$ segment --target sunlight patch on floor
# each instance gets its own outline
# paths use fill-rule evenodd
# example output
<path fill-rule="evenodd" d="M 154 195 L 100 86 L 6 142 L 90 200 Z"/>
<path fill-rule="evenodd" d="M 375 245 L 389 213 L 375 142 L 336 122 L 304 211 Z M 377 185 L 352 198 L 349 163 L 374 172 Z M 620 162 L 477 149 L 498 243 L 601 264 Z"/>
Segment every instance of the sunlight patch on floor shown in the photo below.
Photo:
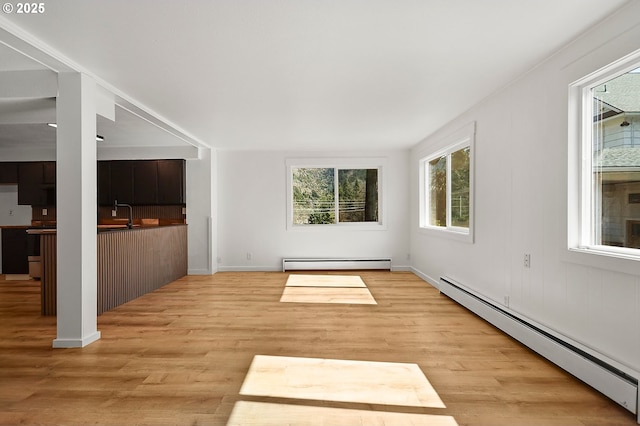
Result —
<path fill-rule="evenodd" d="M 353 275 L 303 275 L 293 274 L 288 277 L 286 285 L 281 298 L 279 302 L 292 303 L 324 303 L 347 304 L 377 304 L 361 277 Z"/>
<path fill-rule="evenodd" d="M 367 288 L 333 288 L 311 287 L 286 287 L 279 302 L 298 303 L 325 303 L 348 304 L 377 304 L 375 300 Z"/>
<path fill-rule="evenodd" d="M 227 426 L 275 426 L 290 425 L 321 426 L 374 425 L 397 426 L 458 426 L 457 422 L 450 416 L 392 412 L 357 410 L 338 408 L 294 405 L 244 401 L 237 401 L 234 407 L 228 422 Z"/>
<path fill-rule="evenodd" d="M 417 364 L 360 361 L 256 355 L 251 365 L 239 394 L 244 395 L 328 401 L 392 405 L 439 408 L 446 407 Z"/>
<path fill-rule="evenodd" d="M 287 280 L 286 286 L 291 287 L 291 286 L 302 287 L 360 287 L 367 288 L 361 277 L 356 275 L 307 275 L 291 274 Z"/>

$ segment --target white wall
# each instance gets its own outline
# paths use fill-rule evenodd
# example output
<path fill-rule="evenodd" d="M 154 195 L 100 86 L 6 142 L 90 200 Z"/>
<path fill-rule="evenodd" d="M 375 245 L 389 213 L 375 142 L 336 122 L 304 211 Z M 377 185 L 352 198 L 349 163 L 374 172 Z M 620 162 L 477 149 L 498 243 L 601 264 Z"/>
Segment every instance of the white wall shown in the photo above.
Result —
<path fill-rule="evenodd" d="M 219 192 L 218 221 L 218 257 L 220 270 L 281 270 L 283 257 L 391 257 L 394 268 L 406 267 L 409 246 L 408 209 L 409 200 L 408 185 L 408 151 L 354 153 L 350 152 L 324 152 L 320 154 L 297 152 L 220 151 L 218 162 L 218 188 Z M 286 171 L 285 162 L 287 158 L 314 158 L 319 157 L 343 158 L 360 157 L 383 157 L 387 159 L 387 166 L 383 173 L 386 177 L 383 195 L 388 209 L 384 213 L 387 225 L 385 230 L 352 230 L 323 228 L 319 230 L 286 230 Z M 251 260 L 247 259 L 247 253 L 251 253 Z"/>
<path fill-rule="evenodd" d="M 18 205 L 17 190 L 17 185 L 0 185 L 0 225 L 8 226 L 11 225 L 30 225 L 32 215 L 31 206 L 25 205 Z"/>
<path fill-rule="evenodd" d="M 598 257 L 568 251 L 568 90 L 569 84 L 597 69 L 640 48 L 640 3 L 632 2 L 622 12 L 603 22 L 523 77 L 468 111 L 414 148 L 411 155 L 411 251 L 414 269 L 435 286 L 440 276 L 448 276 L 500 304 L 505 304 L 505 297 L 509 298 L 509 308 L 579 343 L 636 377 L 640 375 L 640 262 Z M 474 245 L 422 233 L 418 227 L 418 163 L 421 153 L 440 139 L 470 121 L 477 122 L 475 173 L 476 204 L 475 209 L 476 230 Z M 531 253 L 531 268 L 523 268 L 524 253 Z"/>

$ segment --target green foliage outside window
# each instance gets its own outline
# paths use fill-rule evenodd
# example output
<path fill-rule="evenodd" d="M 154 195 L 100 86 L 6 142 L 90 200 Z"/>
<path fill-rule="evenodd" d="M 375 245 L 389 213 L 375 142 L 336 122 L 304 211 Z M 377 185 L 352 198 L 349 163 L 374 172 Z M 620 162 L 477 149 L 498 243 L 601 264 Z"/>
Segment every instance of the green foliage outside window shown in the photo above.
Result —
<path fill-rule="evenodd" d="M 451 225 L 459 227 L 469 227 L 469 205 L 470 183 L 470 148 L 467 147 L 451 153 Z"/>
<path fill-rule="evenodd" d="M 293 205 L 293 224 L 331 224 L 336 223 L 336 201 L 338 208 L 338 222 L 378 222 L 378 169 L 341 169 L 337 170 L 333 168 L 294 168 L 292 181 Z M 335 184 L 336 170 L 338 182 L 337 188 Z"/>
<path fill-rule="evenodd" d="M 335 222 L 334 172 L 333 168 L 293 168 L 293 224 L 327 224 Z"/>
<path fill-rule="evenodd" d="M 446 194 L 447 182 L 446 178 L 447 170 L 447 156 L 442 156 L 442 157 L 429 161 L 430 185 L 430 224 L 434 226 L 446 226 L 446 218 L 447 214 L 446 205 Z"/>
<path fill-rule="evenodd" d="M 428 162 L 429 184 L 429 224 L 433 226 L 445 227 L 450 226 L 469 228 L 470 184 L 470 146 L 461 149 L 434 159 Z M 447 201 L 447 194 L 448 184 L 451 198 Z M 447 174 L 450 168 L 450 182 L 447 181 Z M 450 224 L 446 221 L 450 209 Z"/>

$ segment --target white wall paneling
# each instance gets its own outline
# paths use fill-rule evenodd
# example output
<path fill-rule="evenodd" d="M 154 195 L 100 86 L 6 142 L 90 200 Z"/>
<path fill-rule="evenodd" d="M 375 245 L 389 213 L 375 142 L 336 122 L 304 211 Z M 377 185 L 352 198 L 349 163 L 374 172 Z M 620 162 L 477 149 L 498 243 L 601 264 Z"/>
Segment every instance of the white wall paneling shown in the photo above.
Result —
<path fill-rule="evenodd" d="M 412 149 L 411 158 L 411 245 L 412 268 L 435 286 L 440 276 L 448 276 L 482 296 L 583 345 L 595 354 L 633 377 L 640 377 L 640 283 L 640 264 L 636 261 L 576 254 L 568 251 L 568 199 L 572 189 L 568 184 L 569 147 L 568 106 L 569 84 L 640 48 L 640 3 L 635 2 L 595 27 L 520 78 L 476 105 Z M 434 141 L 470 121 L 477 122 L 475 170 L 476 198 L 476 232 L 474 244 L 466 244 L 422 234 L 418 228 L 418 195 L 417 165 L 421 155 Z M 531 266 L 526 268 L 523 261 L 525 253 L 531 256 Z"/>

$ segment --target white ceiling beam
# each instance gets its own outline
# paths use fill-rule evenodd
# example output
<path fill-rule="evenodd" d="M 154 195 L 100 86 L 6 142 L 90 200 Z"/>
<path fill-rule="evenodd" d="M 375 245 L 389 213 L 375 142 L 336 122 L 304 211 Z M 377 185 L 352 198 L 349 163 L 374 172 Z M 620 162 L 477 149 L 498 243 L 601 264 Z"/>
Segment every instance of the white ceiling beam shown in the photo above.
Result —
<path fill-rule="evenodd" d="M 52 97 L 50 98 L 42 98 L 0 99 L 0 124 L 24 124 L 47 123 L 56 123 L 56 99 Z M 97 85 L 96 96 L 96 113 L 101 116 L 115 122 L 115 96 L 106 89 Z"/>
<path fill-rule="evenodd" d="M 115 112 L 111 112 L 111 99 L 117 105 L 131 112 L 181 141 L 194 147 L 208 147 L 208 145 L 190 134 L 175 124 L 131 98 L 127 95 L 91 73 L 91 72 L 63 55 L 51 46 L 38 39 L 0 15 L 0 43 L 47 67 L 54 72 L 74 71 L 81 72 L 90 76 L 96 81 L 97 89 L 96 110 L 97 114 L 115 122 Z M 0 78 L 0 84 L 3 89 L 5 85 Z M 0 88 L 0 101 L 2 96 Z"/>
<path fill-rule="evenodd" d="M 110 91 L 99 85 L 96 85 L 96 114 L 108 119 L 115 122 L 115 95 Z"/>
<path fill-rule="evenodd" d="M 58 93 L 58 86 L 57 73 L 50 70 L 23 70 L 19 71 L 6 71 L 0 72 L 0 98 L 45 98 L 56 97 Z"/>
<path fill-rule="evenodd" d="M 57 51 L 53 50 L 50 46 L 46 45 L 8 20 L 4 17 L 0 15 L 0 43 L 4 44 L 14 50 L 52 70 L 57 72 L 72 71 L 73 68 L 58 59 L 59 55 Z"/>
<path fill-rule="evenodd" d="M 31 148 L 27 147 L 11 148 L 0 148 L 0 157 L 3 162 L 26 161 L 56 161 L 56 147 L 54 145 L 50 147 L 42 147 L 40 146 Z"/>
<path fill-rule="evenodd" d="M 52 123 L 56 122 L 55 98 L 43 98 L 41 99 L 22 99 L 9 101 L 0 99 L 0 124 L 27 124 Z"/>
<path fill-rule="evenodd" d="M 197 148 L 208 148 L 207 145 L 192 137 L 178 127 L 170 123 L 159 118 L 155 115 L 137 105 L 132 103 L 115 92 L 116 98 L 116 104 L 121 108 L 164 131 L 181 141 Z"/>
<path fill-rule="evenodd" d="M 199 159 L 199 148 L 188 145 L 179 146 L 151 147 L 105 147 L 98 143 L 97 148 L 97 154 L 98 160 L 124 160 L 171 159 Z"/>

